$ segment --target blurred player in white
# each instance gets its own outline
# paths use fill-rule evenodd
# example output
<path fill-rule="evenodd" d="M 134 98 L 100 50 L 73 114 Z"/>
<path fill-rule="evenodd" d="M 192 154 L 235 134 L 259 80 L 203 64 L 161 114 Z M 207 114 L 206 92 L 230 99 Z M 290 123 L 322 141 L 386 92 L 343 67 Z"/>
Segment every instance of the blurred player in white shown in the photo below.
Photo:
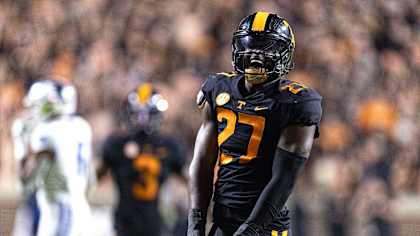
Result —
<path fill-rule="evenodd" d="M 22 160 L 24 189 L 26 204 L 18 212 L 15 225 L 14 235 L 59 236 L 91 235 L 90 229 L 90 211 L 86 196 L 91 170 L 91 127 L 82 117 L 75 115 L 77 99 L 76 89 L 70 85 L 64 85 L 52 80 L 43 80 L 33 84 L 24 100 L 24 104 L 30 111 L 29 118 L 17 120 L 13 126 L 12 131 L 15 142 L 15 153 L 17 158 Z"/>

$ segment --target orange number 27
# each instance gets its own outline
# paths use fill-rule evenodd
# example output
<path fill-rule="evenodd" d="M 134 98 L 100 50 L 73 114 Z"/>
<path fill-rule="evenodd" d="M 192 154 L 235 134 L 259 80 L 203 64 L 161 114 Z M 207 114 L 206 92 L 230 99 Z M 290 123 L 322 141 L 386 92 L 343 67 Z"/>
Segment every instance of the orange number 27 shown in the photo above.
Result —
<path fill-rule="evenodd" d="M 218 138 L 218 146 L 220 147 L 228 138 L 234 134 L 237 122 L 238 123 L 249 125 L 253 128 L 252 132 L 247 148 L 247 154 L 240 156 L 239 161 L 241 163 L 246 163 L 257 156 L 258 151 L 265 125 L 265 118 L 260 116 L 253 115 L 242 113 L 238 113 L 238 118 L 233 111 L 224 108 L 218 107 L 217 110 L 217 118 L 219 122 L 226 120 L 226 126 L 223 131 L 219 133 Z M 221 153 L 220 158 L 220 164 L 222 165 L 227 164 L 233 161 L 233 157 L 223 153 Z"/>

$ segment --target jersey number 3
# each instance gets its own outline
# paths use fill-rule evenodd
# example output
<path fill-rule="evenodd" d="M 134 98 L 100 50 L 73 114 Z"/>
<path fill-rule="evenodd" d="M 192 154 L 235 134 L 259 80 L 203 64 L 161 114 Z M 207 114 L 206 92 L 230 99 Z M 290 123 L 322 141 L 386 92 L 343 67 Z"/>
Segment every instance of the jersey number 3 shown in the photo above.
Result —
<path fill-rule="evenodd" d="M 253 115 L 242 113 L 238 113 L 238 117 L 233 111 L 223 108 L 219 107 L 217 109 L 217 118 L 219 122 L 226 120 L 226 126 L 223 131 L 219 133 L 218 138 L 218 146 L 220 147 L 228 138 L 234 134 L 237 123 L 249 125 L 252 127 L 252 132 L 247 148 L 247 153 L 239 157 L 239 163 L 246 163 L 248 162 L 257 156 L 259 147 L 264 129 L 265 125 L 265 118 L 260 116 Z M 234 159 L 233 157 L 223 153 L 220 153 L 220 164 L 222 165 L 230 163 Z"/>
<path fill-rule="evenodd" d="M 159 180 L 158 180 L 160 172 L 161 164 L 159 160 L 156 156 L 149 154 L 142 154 L 133 161 L 133 168 L 139 172 L 139 182 L 134 183 L 132 191 L 135 198 L 139 200 L 147 201 L 151 201 L 156 199 L 159 187 Z"/>

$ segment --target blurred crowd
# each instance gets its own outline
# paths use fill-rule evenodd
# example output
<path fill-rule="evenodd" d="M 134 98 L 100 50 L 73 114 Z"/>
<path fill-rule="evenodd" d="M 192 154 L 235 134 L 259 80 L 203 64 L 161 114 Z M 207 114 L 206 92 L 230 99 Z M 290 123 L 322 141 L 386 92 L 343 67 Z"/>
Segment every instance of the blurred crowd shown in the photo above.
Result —
<path fill-rule="evenodd" d="M 103 139 L 117 126 L 114 115 L 126 94 L 142 81 L 149 81 L 155 84 L 170 103 L 163 129 L 166 133 L 180 137 L 191 154 L 196 132 L 200 122 L 200 115 L 195 103 L 195 95 L 208 74 L 223 71 L 231 71 L 231 39 L 233 31 L 241 18 L 257 10 L 273 12 L 288 19 L 296 35 L 295 69 L 287 78 L 312 86 L 323 96 L 323 118 L 320 138 L 314 146 L 310 160 L 296 189 L 293 199 L 296 235 L 342 235 L 353 233 L 360 235 L 391 235 L 396 232 L 396 222 L 403 222 L 407 227 L 399 230 L 411 230 L 410 222 L 420 222 L 420 127 L 419 123 L 420 109 L 420 3 L 416 0 L 293 0 L 261 1 L 219 0 L 209 1 L 179 0 L 143 1 L 89 0 L 59 1 L 55 0 L 2 0 L 0 6 L 0 186 L 6 185 L 16 176 L 10 143 L 10 124 L 22 109 L 21 100 L 31 83 L 48 75 L 58 75 L 61 80 L 75 84 L 79 93 L 79 112 L 92 123 L 94 134 L 94 147 L 98 151 Z"/>

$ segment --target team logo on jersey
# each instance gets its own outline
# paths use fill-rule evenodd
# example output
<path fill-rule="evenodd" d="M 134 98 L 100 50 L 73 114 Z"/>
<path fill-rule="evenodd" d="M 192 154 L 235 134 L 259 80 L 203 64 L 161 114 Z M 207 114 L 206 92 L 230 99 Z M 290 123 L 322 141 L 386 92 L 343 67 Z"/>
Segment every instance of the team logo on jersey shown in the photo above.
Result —
<path fill-rule="evenodd" d="M 256 111 L 266 110 L 270 108 L 268 107 L 261 106 L 257 106 L 253 109 Z"/>
<path fill-rule="evenodd" d="M 224 92 L 223 92 L 219 94 L 218 94 L 216 98 L 216 103 L 218 106 L 222 106 L 226 104 L 230 99 L 230 95 L 228 93 Z"/>
<path fill-rule="evenodd" d="M 237 108 L 238 109 L 242 109 L 246 104 L 246 102 L 244 101 L 239 100 L 237 103 L 238 103 Z"/>
<path fill-rule="evenodd" d="M 128 158 L 133 159 L 137 157 L 139 153 L 139 146 L 136 142 L 132 141 L 128 141 L 124 146 L 124 153 Z"/>

